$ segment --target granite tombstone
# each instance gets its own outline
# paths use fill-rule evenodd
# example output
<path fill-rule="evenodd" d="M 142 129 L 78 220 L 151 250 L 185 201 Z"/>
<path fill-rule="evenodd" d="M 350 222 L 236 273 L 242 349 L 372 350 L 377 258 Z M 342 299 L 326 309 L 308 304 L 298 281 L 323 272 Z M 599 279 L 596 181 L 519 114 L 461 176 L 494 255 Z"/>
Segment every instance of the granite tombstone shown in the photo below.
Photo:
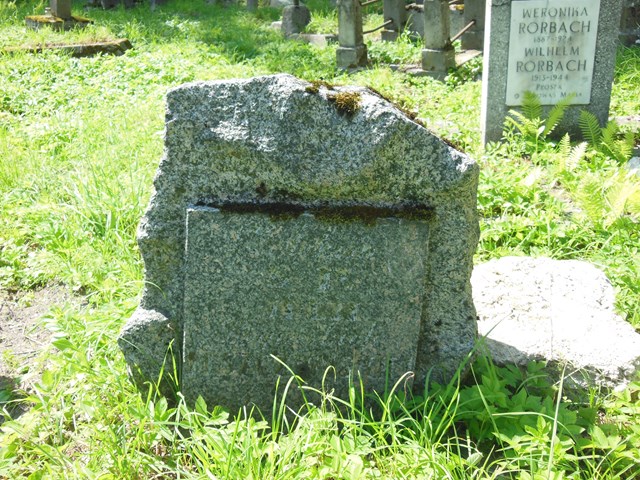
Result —
<path fill-rule="evenodd" d="M 321 387 L 326 367 L 335 368 L 327 386 L 345 398 L 349 380 L 361 378 L 367 389 L 382 392 L 408 371 L 414 372 L 418 387 L 428 375 L 447 380 L 474 346 L 476 323 L 470 288 L 472 258 L 479 235 L 476 208 L 477 165 L 376 94 L 366 89 L 311 84 L 285 74 L 251 79 L 188 84 L 169 91 L 164 154 L 155 181 L 155 192 L 139 228 L 139 242 L 146 269 L 146 285 L 141 303 L 118 339 L 136 381 L 157 380 L 171 345 L 181 374 L 180 386 L 190 402 L 201 396 L 210 404 L 220 404 L 236 412 L 244 405 L 257 405 L 264 412 L 271 407 L 277 378 L 289 375 L 285 364 L 314 387 Z"/>
<path fill-rule="evenodd" d="M 569 99 L 570 105 L 558 130 L 579 136 L 578 118 L 582 109 L 592 112 L 603 125 L 607 122 L 615 63 L 617 38 L 620 20 L 621 0 L 490 0 L 485 37 L 482 106 L 482 142 L 499 140 L 502 136 L 503 124 L 509 110 L 521 107 L 525 91 L 531 91 L 539 97 L 546 113 L 562 99 Z"/>

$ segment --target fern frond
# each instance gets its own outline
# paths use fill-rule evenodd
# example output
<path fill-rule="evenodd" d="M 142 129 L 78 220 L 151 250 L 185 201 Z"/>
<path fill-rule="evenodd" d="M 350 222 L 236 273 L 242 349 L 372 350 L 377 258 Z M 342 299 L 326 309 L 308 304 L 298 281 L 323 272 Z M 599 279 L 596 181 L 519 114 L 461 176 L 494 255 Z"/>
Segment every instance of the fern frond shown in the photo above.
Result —
<path fill-rule="evenodd" d="M 530 120 L 539 119 L 542 117 L 542 106 L 538 95 L 530 91 L 525 91 L 523 95 L 522 106 L 522 111 L 525 117 Z"/>
<path fill-rule="evenodd" d="M 619 126 L 615 120 L 610 120 L 605 127 L 601 129 L 601 142 L 609 145 L 613 145 L 619 130 Z"/>
<path fill-rule="evenodd" d="M 559 124 L 564 116 L 567 109 L 575 96 L 575 94 L 572 94 L 562 99 L 556 104 L 552 107 L 547 118 L 545 122 L 545 128 L 542 135 L 545 136 L 549 135 Z"/>
<path fill-rule="evenodd" d="M 568 155 L 566 162 L 566 166 L 569 171 L 571 171 L 575 169 L 585 155 L 588 144 L 587 142 L 581 142 L 581 143 L 572 148 L 570 155 Z"/>
<path fill-rule="evenodd" d="M 586 174 L 580 182 L 576 191 L 576 197 L 587 216 L 596 224 L 607 227 L 623 216 L 629 215 L 633 218 L 640 218 L 640 180 L 632 173 L 617 172 L 604 181 L 601 176 L 594 174 Z"/>
<path fill-rule="evenodd" d="M 611 158 L 617 158 L 616 153 L 616 136 L 617 136 L 619 127 L 615 120 L 612 120 L 607 123 L 605 127 L 601 129 L 601 133 L 600 144 L 598 150 L 603 154 Z"/>
<path fill-rule="evenodd" d="M 556 147 L 556 150 L 558 154 L 564 157 L 568 157 L 570 155 L 571 151 L 571 147 L 570 138 L 568 134 L 565 134 L 558 143 Z"/>
<path fill-rule="evenodd" d="M 611 178 L 611 182 L 607 189 L 606 196 L 606 201 L 609 208 L 605 218 L 605 226 L 609 226 L 616 220 L 624 215 L 629 210 L 631 198 L 640 193 L 640 182 L 633 181 L 631 177 L 623 174 L 619 174 Z"/>
<path fill-rule="evenodd" d="M 602 130 L 602 132 L 599 151 L 603 154 L 622 163 L 628 160 L 631 156 L 634 145 L 634 136 L 633 132 L 626 132 L 622 138 L 619 138 L 619 126 L 615 120 L 610 120 Z"/>
<path fill-rule="evenodd" d="M 561 139 L 556 146 L 555 150 L 557 161 L 557 167 L 560 173 L 564 172 L 567 168 L 566 161 L 571 151 L 571 147 L 569 135 L 565 134 Z"/>
<path fill-rule="evenodd" d="M 640 182 L 636 183 L 636 188 L 634 191 L 629 197 L 627 203 L 627 208 L 630 215 L 636 220 L 640 220 Z"/>
<path fill-rule="evenodd" d="M 524 123 L 528 122 L 528 120 L 523 114 L 516 110 L 510 110 L 509 113 L 512 117 L 507 117 L 507 120 L 517 121 L 520 123 Z"/>
<path fill-rule="evenodd" d="M 606 203 L 601 179 L 594 175 L 590 174 L 583 177 L 578 185 L 576 193 L 576 197 L 582 209 L 590 220 L 596 223 L 601 223 L 606 209 Z"/>
<path fill-rule="evenodd" d="M 626 184 L 622 182 L 613 181 L 606 190 L 605 197 L 607 208 L 604 217 L 604 225 L 609 226 L 617 219 L 621 217 L 624 213 L 628 194 L 628 189 Z"/>
<path fill-rule="evenodd" d="M 602 130 L 595 115 L 588 111 L 585 110 L 581 111 L 578 123 L 584 138 L 593 146 L 597 149 L 599 147 L 602 133 Z"/>
<path fill-rule="evenodd" d="M 539 129 L 541 120 L 538 118 L 530 119 L 521 113 L 512 109 L 509 113 L 512 116 L 505 119 L 505 123 L 513 125 L 524 137 L 537 137 L 537 133 Z"/>
<path fill-rule="evenodd" d="M 623 138 L 616 141 L 616 152 L 618 156 L 618 160 L 622 162 L 626 162 L 632 157 L 633 151 L 635 144 L 635 135 L 633 131 L 629 131 L 624 134 Z"/>
<path fill-rule="evenodd" d="M 620 162 L 626 162 L 631 158 L 633 150 L 633 143 L 627 142 L 625 138 L 616 140 L 612 149 L 612 156 Z"/>
<path fill-rule="evenodd" d="M 538 183 L 544 176 L 544 170 L 540 167 L 536 167 L 531 170 L 529 174 L 519 182 L 521 185 L 529 188 Z"/>
<path fill-rule="evenodd" d="M 630 154 L 632 153 L 635 145 L 635 133 L 632 131 L 626 131 L 624 135 L 624 141 L 630 150 Z"/>

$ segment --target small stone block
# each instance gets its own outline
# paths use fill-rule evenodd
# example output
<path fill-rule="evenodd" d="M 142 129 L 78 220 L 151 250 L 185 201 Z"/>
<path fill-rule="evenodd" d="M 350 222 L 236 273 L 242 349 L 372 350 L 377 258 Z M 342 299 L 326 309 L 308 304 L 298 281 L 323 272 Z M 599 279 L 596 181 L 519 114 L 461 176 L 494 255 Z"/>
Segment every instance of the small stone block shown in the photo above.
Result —
<path fill-rule="evenodd" d="M 534 360 L 547 362 L 546 371 L 554 381 L 564 382 L 565 387 L 604 386 L 608 388 L 624 387 L 636 378 L 640 367 L 640 336 L 628 322 L 616 314 L 614 289 L 604 273 L 593 265 L 582 261 L 524 257 L 504 257 L 475 266 L 472 278 L 474 302 L 477 308 L 479 332 L 485 337 L 483 341 L 496 364 L 523 367 Z"/>
<path fill-rule="evenodd" d="M 355 68 L 364 66 L 368 63 L 367 53 L 367 49 L 365 45 L 362 45 L 354 48 L 338 47 L 336 51 L 337 65 L 340 68 Z"/>
<path fill-rule="evenodd" d="M 392 42 L 396 41 L 399 36 L 399 32 L 391 30 L 383 30 L 381 33 L 381 38 L 383 41 L 387 41 Z"/>
<path fill-rule="evenodd" d="M 454 48 L 449 48 L 445 49 L 422 49 L 422 67 L 424 71 L 433 76 L 438 78 L 446 76 L 448 73 L 449 69 L 454 68 L 456 64 L 455 53 Z"/>

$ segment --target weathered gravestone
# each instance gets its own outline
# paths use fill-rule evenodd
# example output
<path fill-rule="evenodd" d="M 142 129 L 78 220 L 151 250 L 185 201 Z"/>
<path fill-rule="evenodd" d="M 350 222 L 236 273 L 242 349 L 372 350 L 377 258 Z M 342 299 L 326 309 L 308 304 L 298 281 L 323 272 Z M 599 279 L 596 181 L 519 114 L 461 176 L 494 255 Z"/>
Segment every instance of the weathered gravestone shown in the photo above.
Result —
<path fill-rule="evenodd" d="M 422 51 L 422 70 L 429 72 L 436 78 L 443 80 L 451 68 L 455 67 L 456 63 L 455 58 L 455 51 L 450 39 L 450 20 L 448 0 L 426 0 L 423 5 L 424 11 L 424 48 Z"/>
<path fill-rule="evenodd" d="M 58 17 L 65 19 L 71 19 L 71 0 L 50 0 L 50 6 L 52 15 Z"/>
<path fill-rule="evenodd" d="M 364 66 L 368 63 L 367 49 L 364 40 L 362 13 L 362 8 L 359 0 L 338 0 L 337 4 L 338 22 L 338 38 L 339 46 L 336 50 L 337 67 L 341 68 L 354 68 Z"/>
<path fill-rule="evenodd" d="M 616 53 L 616 45 L 620 22 L 621 0 L 491 0 L 487 14 L 487 30 L 485 36 L 482 107 L 482 142 L 495 141 L 501 139 L 504 120 L 509 110 L 521 108 L 524 91 L 536 93 L 545 107 L 544 115 L 563 98 L 573 95 L 573 99 L 558 130 L 579 136 L 578 118 L 581 110 L 585 109 L 593 113 L 603 125 L 607 123 Z"/>
<path fill-rule="evenodd" d="M 311 20 L 310 10 L 304 5 L 297 0 L 295 0 L 293 5 L 288 6 L 284 6 L 281 27 L 281 31 L 285 37 L 301 33 Z"/>
<path fill-rule="evenodd" d="M 201 394 L 209 404 L 219 404 L 234 410 L 253 403 L 265 411 L 271 404 L 278 375 L 290 376 L 274 356 L 315 387 L 320 387 L 326 367 L 336 367 L 327 384 L 346 399 L 348 379 L 361 377 L 367 389 L 382 392 L 405 373 L 414 370 L 418 386 L 430 372 L 433 378 L 447 379 L 472 348 L 477 333 L 470 287 L 472 257 L 479 236 L 476 209 L 477 165 L 370 90 L 311 84 L 285 74 L 251 79 L 189 84 L 169 91 L 164 154 L 155 181 L 155 191 L 139 231 L 139 242 L 146 269 L 146 285 L 141 304 L 118 339 L 136 381 L 157 380 L 170 344 L 182 373 L 181 388 L 191 402 Z"/>
<path fill-rule="evenodd" d="M 629 46 L 634 45 L 640 45 L 640 0 L 623 0 L 619 39 L 624 44 Z"/>

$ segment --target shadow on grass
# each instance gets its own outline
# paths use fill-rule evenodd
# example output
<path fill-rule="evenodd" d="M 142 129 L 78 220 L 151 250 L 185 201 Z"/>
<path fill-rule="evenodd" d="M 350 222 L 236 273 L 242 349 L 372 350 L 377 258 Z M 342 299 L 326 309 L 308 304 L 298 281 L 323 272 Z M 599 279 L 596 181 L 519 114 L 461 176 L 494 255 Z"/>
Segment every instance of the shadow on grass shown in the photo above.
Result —
<path fill-rule="evenodd" d="M 204 0 L 174 0 L 152 12 L 147 2 L 127 10 L 123 6 L 110 10 L 93 8 L 83 11 L 76 6 L 73 13 L 90 17 L 95 24 L 83 31 L 47 35 L 44 31 L 35 36 L 37 42 L 46 42 L 49 35 L 57 43 L 64 43 L 64 37 L 74 38 L 73 43 L 82 43 L 83 38 L 94 41 L 94 37 L 127 38 L 133 44 L 134 52 L 142 52 L 156 49 L 180 57 L 183 51 L 186 59 L 195 50 L 202 51 L 204 63 L 211 57 L 217 65 L 221 61 L 230 65 L 250 65 L 265 73 L 285 72 L 309 79 L 335 76 L 334 54 L 332 48 L 321 49 L 301 42 L 285 40 L 279 30 L 270 27 L 271 22 L 280 18 L 281 12 L 277 9 L 262 6 L 257 12 L 248 12 L 243 5 L 210 5 Z M 30 0 L 13 6 L 10 23 L 15 28 L 22 23 L 25 16 L 40 12 L 43 8 L 42 1 Z M 319 11 L 330 5 L 328 0 L 318 0 L 323 2 Z M 14 41 L 7 46 L 14 46 Z"/>
<path fill-rule="evenodd" d="M 91 10 L 90 13 L 96 24 L 109 26 L 112 31 L 125 33 L 135 41 L 144 41 L 160 45 L 187 42 L 191 44 L 198 43 L 214 47 L 229 60 L 236 63 L 251 60 L 272 52 L 274 44 L 290 43 L 283 39 L 279 30 L 269 27 L 270 22 L 279 19 L 281 13 L 276 9 L 263 7 L 255 13 L 247 12 L 244 6 L 234 5 L 227 6 L 206 4 L 204 0 L 190 2 L 186 1 L 173 1 L 153 12 L 144 4 L 130 10 L 120 9 L 108 11 Z"/>
<path fill-rule="evenodd" d="M 24 392 L 21 391 L 18 386 L 18 382 L 16 378 L 5 376 L 0 376 L 0 427 L 5 421 L 14 420 L 18 418 L 28 411 L 27 407 L 22 401 L 25 397 Z"/>

